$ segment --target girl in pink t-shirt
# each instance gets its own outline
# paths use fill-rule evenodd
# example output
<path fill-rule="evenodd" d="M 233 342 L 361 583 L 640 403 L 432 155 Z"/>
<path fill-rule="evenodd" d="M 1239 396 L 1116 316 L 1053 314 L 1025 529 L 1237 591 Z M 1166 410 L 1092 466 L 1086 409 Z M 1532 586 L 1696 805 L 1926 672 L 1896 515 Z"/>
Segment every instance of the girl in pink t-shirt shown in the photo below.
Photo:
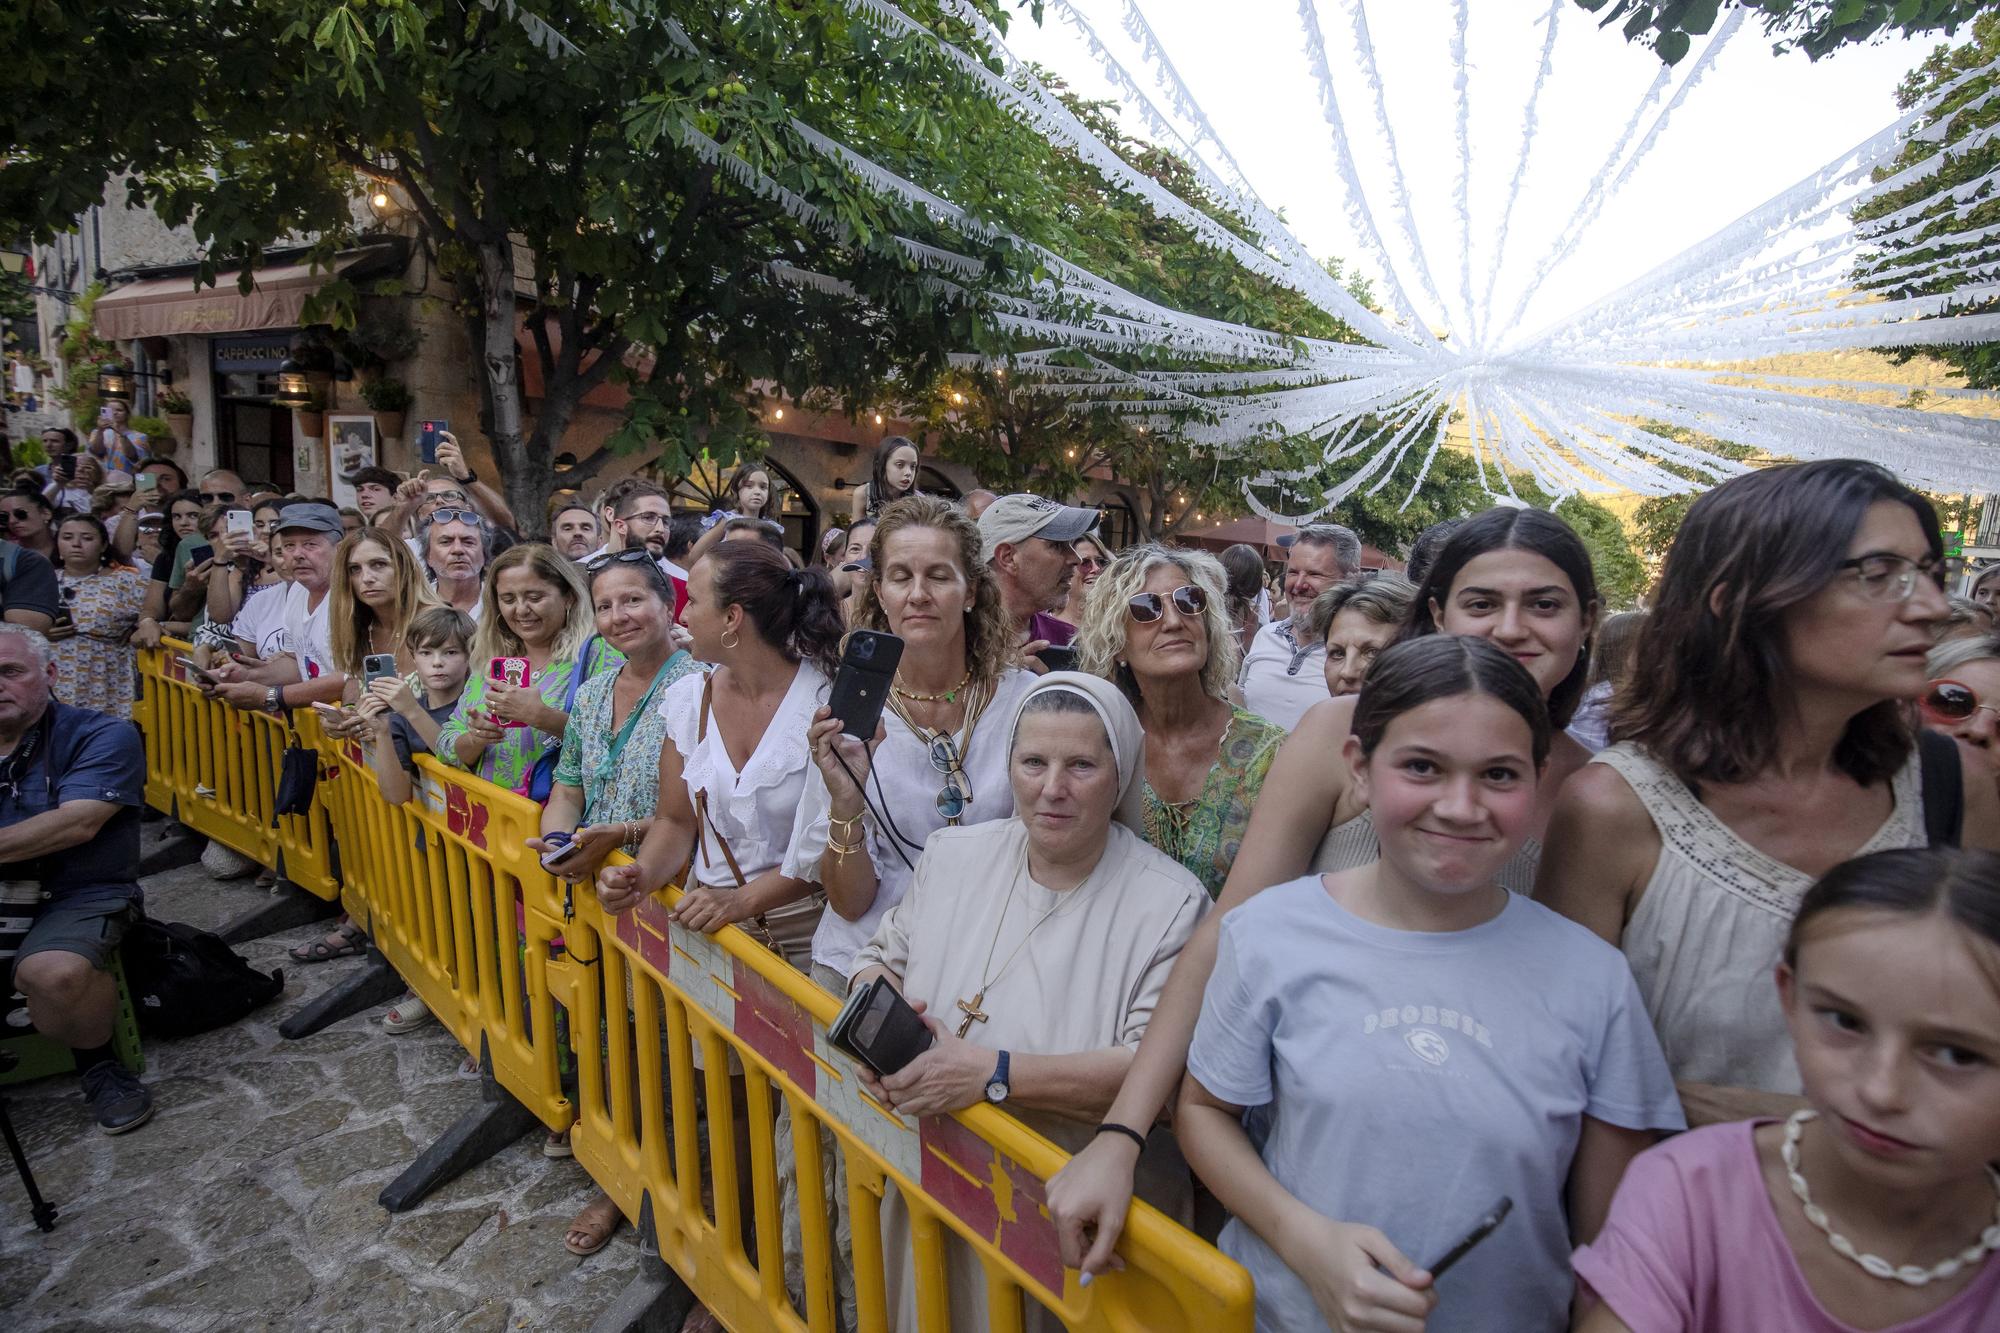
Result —
<path fill-rule="evenodd" d="M 1805 896 L 1791 930 L 1776 980 L 1809 1105 L 1786 1120 L 1711 1125 L 1642 1153 L 1627 1170 L 1601 1234 L 1573 1257 L 1584 1291 L 1579 1333 L 1848 1333 L 1855 1329 L 1917 1333 L 1992 1333 L 2000 1321 L 2000 1175 L 1986 1164 L 2000 1160 L 2000 854 L 1950 849 L 1906 849 L 1869 855 L 1834 868 Z"/>

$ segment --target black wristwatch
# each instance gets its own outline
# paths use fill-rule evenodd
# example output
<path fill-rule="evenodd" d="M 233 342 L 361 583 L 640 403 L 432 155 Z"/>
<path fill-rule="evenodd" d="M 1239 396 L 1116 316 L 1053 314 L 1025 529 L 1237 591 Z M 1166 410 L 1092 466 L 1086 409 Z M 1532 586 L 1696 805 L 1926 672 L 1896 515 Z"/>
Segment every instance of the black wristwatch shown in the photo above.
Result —
<path fill-rule="evenodd" d="M 476 483 L 476 474 L 468 474 L 463 477 L 453 477 L 452 479 L 458 484 L 462 486 L 469 486 Z"/>
<path fill-rule="evenodd" d="M 1003 1049 L 999 1054 L 995 1070 L 985 1087 L 985 1095 L 990 1104 L 1003 1104 L 1010 1092 L 1009 1076 L 1010 1068 L 1010 1053 Z"/>

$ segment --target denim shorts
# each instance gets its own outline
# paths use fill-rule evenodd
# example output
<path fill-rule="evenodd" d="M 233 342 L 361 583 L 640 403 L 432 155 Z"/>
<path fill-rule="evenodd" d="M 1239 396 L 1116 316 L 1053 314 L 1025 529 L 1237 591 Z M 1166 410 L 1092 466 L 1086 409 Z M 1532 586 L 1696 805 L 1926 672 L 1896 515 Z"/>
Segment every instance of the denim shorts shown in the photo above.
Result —
<path fill-rule="evenodd" d="M 41 952 L 59 951 L 81 955 L 100 971 L 109 970 L 111 959 L 131 925 L 142 916 L 143 890 L 135 884 L 78 887 L 64 890 L 41 904 L 34 923 L 18 949 L 16 961 Z"/>

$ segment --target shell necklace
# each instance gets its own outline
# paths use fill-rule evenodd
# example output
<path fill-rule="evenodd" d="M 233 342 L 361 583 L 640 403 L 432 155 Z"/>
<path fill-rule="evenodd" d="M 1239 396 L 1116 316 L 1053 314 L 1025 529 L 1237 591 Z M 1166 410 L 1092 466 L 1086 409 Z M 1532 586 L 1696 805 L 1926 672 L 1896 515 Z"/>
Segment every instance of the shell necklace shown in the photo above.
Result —
<path fill-rule="evenodd" d="M 1965 1268 L 1978 1265 L 1988 1253 L 2000 1248 L 2000 1173 L 1990 1166 L 1986 1169 L 1996 1194 L 1995 1218 L 1974 1243 L 1958 1253 L 1926 1269 L 1909 1264 L 1897 1266 L 1876 1255 L 1860 1253 L 1846 1236 L 1833 1230 L 1825 1211 L 1811 1201 L 1808 1185 L 1799 1168 L 1799 1142 L 1805 1123 L 1818 1117 L 1816 1110 L 1800 1109 L 1787 1120 L 1780 1152 L 1792 1192 L 1800 1201 L 1806 1219 L 1826 1236 L 1831 1248 L 1876 1278 L 1896 1281 L 1915 1287 L 1949 1279 Z"/>

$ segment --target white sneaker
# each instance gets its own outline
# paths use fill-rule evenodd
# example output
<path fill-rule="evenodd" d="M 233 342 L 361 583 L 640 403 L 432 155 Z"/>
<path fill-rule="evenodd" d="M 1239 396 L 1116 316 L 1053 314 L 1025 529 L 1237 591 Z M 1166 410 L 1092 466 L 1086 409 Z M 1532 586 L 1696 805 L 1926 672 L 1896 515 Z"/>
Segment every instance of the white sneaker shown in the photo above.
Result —
<path fill-rule="evenodd" d="M 216 841 L 210 841 L 204 849 L 200 858 L 202 866 L 217 880 L 228 880 L 239 879 L 254 873 L 260 868 L 259 863 Z"/>

